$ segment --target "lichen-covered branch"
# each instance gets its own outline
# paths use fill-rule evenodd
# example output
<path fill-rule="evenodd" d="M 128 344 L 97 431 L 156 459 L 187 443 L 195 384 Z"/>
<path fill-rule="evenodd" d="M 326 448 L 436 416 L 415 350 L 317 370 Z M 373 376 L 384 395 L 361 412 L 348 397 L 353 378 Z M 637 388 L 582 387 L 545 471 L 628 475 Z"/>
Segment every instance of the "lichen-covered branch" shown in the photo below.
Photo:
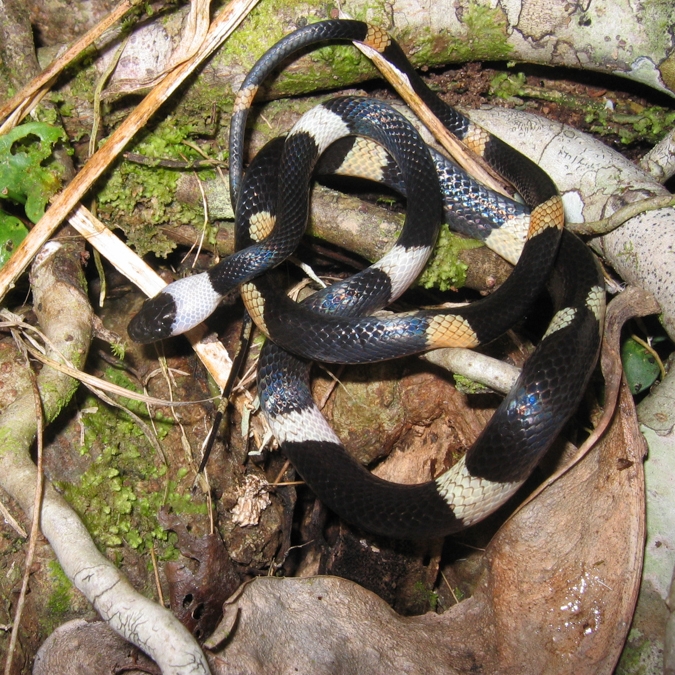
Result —
<path fill-rule="evenodd" d="M 418 68 L 480 60 L 528 62 L 593 70 L 636 80 L 675 96 L 675 54 L 669 28 L 675 23 L 673 5 L 666 2 L 635 5 L 607 0 L 586 5 L 538 0 L 503 3 L 469 0 L 452 3 L 422 3 L 406 0 L 374 2 L 351 0 L 341 6 L 347 14 L 379 24 L 393 34 Z M 228 103 L 253 63 L 276 41 L 303 23 L 331 18 L 330 8 L 324 3 L 293 0 L 270 0 L 258 4 L 241 28 L 205 66 L 185 94 L 187 101 L 207 109 L 207 100 Z M 332 45 L 313 52 L 286 65 L 283 72 L 269 86 L 266 96 L 278 97 L 349 86 L 378 76 L 372 65 L 350 45 Z M 164 67 L 176 42 L 180 40 L 181 13 L 159 17 L 131 37 L 109 86 L 109 93 L 120 92 L 119 83 L 136 81 Z M 91 101 L 86 94 L 107 66 L 114 48 L 105 48 L 100 58 L 60 90 L 67 107 L 78 112 L 70 122 L 77 125 L 91 116 Z"/>
<path fill-rule="evenodd" d="M 596 221 L 606 217 L 626 203 L 648 197 L 668 194 L 666 189 L 638 167 L 602 143 L 569 127 L 542 117 L 519 111 L 494 109 L 471 112 L 473 119 L 536 161 L 553 178 L 562 194 L 568 222 Z M 619 228 L 593 240 L 593 245 L 608 261 L 623 279 L 651 292 L 662 308 L 664 325 L 671 338 L 675 338 L 675 279 L 672 274 L 672 252 L 675 248 L 675 208 L 667 207 L 646 212 L 630 219 Z"/>
<path fill-rule="evenodd" d="M 100 553 L 78 516 L 50 483 L 46 483 L 40 520 L 42 532 L 50 543 L 65 573 L 116 631 L 151 655 L 167 674 L 207 674 L 209 670 L 201 651 L 187 630 L 167 610 L 138 593 L 107 558 Z M 36 315 L 49 342 L 48 355 L 58 360 L 63 356 L 80 368 L 84 365 L 90 344 L 93 321 L 79 266 L 79 250 L 59 244 L 50 244 L 36 262 L 31 273 Z M 29 454 L 37 429 L 32 388 L 26 387 L 17 393 L 15 400 L 5 408 L 0 418 L 0 486 L 18 502 L 29 518 L 33 515 L 33 497 L 36 478 L 36 467 Z M 49 367 L 43 367 L 37 379 L 46 419 L 54 420 L 77 389 L 77 381 Z"/>

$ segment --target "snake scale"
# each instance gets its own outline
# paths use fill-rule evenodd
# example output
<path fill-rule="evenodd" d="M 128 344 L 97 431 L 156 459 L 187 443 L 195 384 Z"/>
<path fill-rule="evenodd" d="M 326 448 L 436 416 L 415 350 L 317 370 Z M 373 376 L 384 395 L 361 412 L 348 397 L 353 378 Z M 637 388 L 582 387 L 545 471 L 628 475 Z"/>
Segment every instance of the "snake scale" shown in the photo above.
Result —
<path fill-rule="evenodd" d="M 204 273 L 176 281 L 147 302 L 128 327 L 131 338 L 142 343 L 180 334 L 208 317 L 228 290 L 239 286 L 249 314 L 269 339 L 263 348 L 258 367 L 258 387 L 261 407 L 281 447 L 316 495 L 342 518 L 375 533 L 400 538 L 426 538 L 447 535 L 481 520 L 505 502 L 523 483 L 578 406 L 598 356 L 604 312 L 604 283 L 596 259 L 579 239 L 564 229 L 563 204 L 552 181 L 536 164 L 467 119 L 436 96 L 417 75 L 400 48 L 383 30 L 359 21 L 331 20 L 305 26 L 282 39 L 254 65 L 236 97 L 230 135 L 230 186 L 236 210 L 236 253 Z M 444 346 L 470 347 L 496 338 L 527 312 L 548 281 L 556 310 L 546 332 L 514 386 L 463 459 L 434 480 L 419 485 L 401 485 L 378 479 L 351 458 L 312 400 L 308 383 L 311 360 L 364 364 Z M 526 207 L 483 189 L 447 159 L 430 152 L 412 126 L 397 112 L 380 101 L 350 96 L 331 99 L 303 116 L 287 136 L 269 142 L 243 174 L 243 138 L 248 111 L 263 80 L 291 54 L 325 40 L 360 42 L 376 50 L 405 78 L 416 95 L 460 141 L 515 187 Z M 291 255 L 307 225 L 310 181 L 315 170 L 370 177 L 396 188 L 407 196 L 407 220 L 393 249 L 374 265 L 297 303 L 289 300 L 272 274 L 260 275 Z M 466 307 L 382 315 L 379 311 L 399 297 L 420 273 L 429 256 L 443 217 L 456 227 L 510 252 L 523 248 L 513 273 L 496 292 Z M 514 222 L 527 223 L 527 241 L 517 243 Z"/>

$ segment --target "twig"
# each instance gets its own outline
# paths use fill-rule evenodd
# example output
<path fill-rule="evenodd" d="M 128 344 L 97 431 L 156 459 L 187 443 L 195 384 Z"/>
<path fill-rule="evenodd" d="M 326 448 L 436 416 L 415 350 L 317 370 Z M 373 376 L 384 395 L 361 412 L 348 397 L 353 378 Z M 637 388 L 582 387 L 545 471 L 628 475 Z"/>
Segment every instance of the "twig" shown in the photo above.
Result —
<path fill-rule="evenodd" d="M 165 602 L 162 589 L 160 580 L 156 554 L 154 546 L 154 539 L 149 549 L 153 568 L 154 576 L 158 598 L 159 603 L 161 606 L 165 606 Z"/>
<path fill-rule="evenodd" d="M 627 204 L 616 211 L 608 217 L 597 221 L 592 221 L 581 223 L 568 223 L 567 228 L 576 233 L 582 235 L 599 235 L 606 234 L 614 230 L 630 219 L 636 216 L 649 211 L 675 206 L 675 198 L 671 195 L 662 195 Z"/>
<path fill-rule="evenodd" d="M 55 197 L 49 209 L 15 251 L 13 255 L 0 272 L 0 300 L 4 297 L 15 281 L 25 270 L 42 246 L 58 226 L 76 206 L 78 202 L 124 148 L 138 130 L 144 126 L 160 105 L 168 99 L 201 62 L 213 53 L 231 33 L 257 2 L 257 0 L 233 0 L 216 17 L 199 52 L 193 57 L 171 71 L 143 100 L 112 134 L 104 145 L 90 159 L 64 190 Z"/>
<path fill-rule="evenodd" d="M 34 346 L 26 344 L 25 348 L 32 356 L 44 364 L 62 372 L 80 381 L 87 386 L 151 405 L 173 407 L 198 404 L 212 401 L 214 398 L 192 401 L 177 401 L 162 399 L 138 393 L 115 384 L 98 378 L 76 368 L 64 358 L 64 362 L 61 363 L 47 356 Z M 49 344 L 48 338 L 37 328 L 20 320 L 5 309 L 1 309 L 0 314 L 6 321 L 0 323 L 0 327 L 14 326 L 33 331 L 43 340 L 45 344 Z M 54 345 L 49 346 L 54 350 Z"/>
<path fill-rule="evenodd" d="M 132 152 L 126 152 L 122 154 L 126 161 L 151 167 L 158 167 L 183 170 L 219 167 L 223 166 L 227 167 L 228 163 L 214 159 L 190 160 L 159 159 Z"/>
<path fill-rule="evenodd" d="M 148 296 L 154 296 L 166 286 L 166 282 L 146 263 L 130 249 L 99 220 L 92 215 L 85 207 L 80 205 L 69 217 L 69 222 L 93 246 L 105 256 L 118 271 L 134 283 Z M 206 327 L 202 325 L 190 330 L 186 335 L 197 355 L 221 389 L 225 388 L 232 365 L 232 361 L 222 343 L 209 337 L 205 339 Z"/>
<path fill-rule="evenodd" d="M 0 514 L 3 518 L 6 523 L 12 527 L 19 536 L 27 539 L 28 535 L 21 525 L 15 519 L 4 504 L 0 500 Z"/>
<path fill-rule="evenodd" d="M 649 352 L 655 360 L 659 368 L 661 379 L 662 381 L 666 375 L 665 367 L 659 355 L 649 343 L 638 336 L 634 334 L 631 334 L 631 338 Z"/>
<path fill-rule="evenodd" d="M 436 139 L 458 164 L 471 175 L 491 189 L 510 197 L 511 193 L 504 181 L 484 160 L 468 150 L 464 143 L 451 134 L 448 130 L 423 102 L 414 91 L 407 77 L 402 72 L 395 68 L 376 50 L 362 43 L 353 43 L 357 48 L 372 61 L 377 68 L 415 114 L 431 132 Z M 351 18 L 345 13 L 341 11 L 340 18 Z"/>

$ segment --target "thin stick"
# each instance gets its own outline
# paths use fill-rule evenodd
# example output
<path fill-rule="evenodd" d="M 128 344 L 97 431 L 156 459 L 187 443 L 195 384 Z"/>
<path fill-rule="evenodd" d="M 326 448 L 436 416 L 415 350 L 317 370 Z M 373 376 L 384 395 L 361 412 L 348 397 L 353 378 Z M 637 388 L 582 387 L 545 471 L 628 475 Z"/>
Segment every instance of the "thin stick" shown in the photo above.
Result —
<path fill-rule="evenodd" d="M 290 465 L 290 460 L 286 460 L 282 468 L 272 483 L 272 485 L 279 485 L 281 478 L 289 467 Z"/>
<path fill-rule="evenodd" d="M 628 220 L 648 211 L 675 206 L 675 197 L 669 194 L 667 195 L 661 195 L 630 203 L 623 206 L 606 218 L 596 221 L 590 221 L 582 223 L 571 223 L 567 224 L 568 229 L 578 234 L 595 236 L 605 234 L 612 231 L 620 226 Z"/>
<path fill-rule="evenodd" d="M 142 290 L 147 296 L 154 296 L 166 286 L 166 282 L 148 265 L 99 220 L 84 207 L 80 205 L 69 217 L 69 223 L 118 270 Z M 188 332 L 186 336 L 200 359 L 221 389 L 225 388 L 233 362 L 222 344 L 219 340 L 203 339 L 206 334 L 206 329 L 202 324 Z"/>
<path fill-rule="evenodd" d="M 149 550 L 150 552 L 153 569 L 156 588 L 158 596 L 159 604 L 164 607 L 165 606 L 165 602 L 161 585 L 158 568 L 156 554 L 153 542 Z"/>
<path fill-rule="evenodd" d="M 6 523 L 12 527 L 19 536 L 26 539 L 28 535 L 21 525 L 15 519 L 4 504 L 0 500 L 0 514 L 3 518 Z"/>
<path fill-rule="evenodd" d="M 436 139 L 451 156 L 462 168 L 489 188 L 502 194 L 510 196 L 508 188 L 504 182 L 485 161 L 467 148 L 464 143 L 452 135 L 415 92 L 407 76 L 393 66 L 376 50 L 362 43 L 353 43 L 357 48 L 368 57 L 410 108 L 430 131 Z"/>
<path fill-rule="evenodd" d="M 631 338 L 640 345 L 646 350 L 650 353 L 656 362 L 659 368 L 661 379 L 662 380 L 666 377 L 666 373 L 664 365 L 659 355 L 649 343 L 638 336 L 634 334 L 631 334 Z"/>

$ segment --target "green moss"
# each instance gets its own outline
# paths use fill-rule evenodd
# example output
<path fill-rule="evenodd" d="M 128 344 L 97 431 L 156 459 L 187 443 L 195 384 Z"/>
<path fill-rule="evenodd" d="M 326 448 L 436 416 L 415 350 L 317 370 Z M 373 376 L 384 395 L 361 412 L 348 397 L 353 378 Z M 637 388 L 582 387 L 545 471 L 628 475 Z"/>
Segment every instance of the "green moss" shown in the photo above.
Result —
<path fill-rule="evenodd" d="M 56 559 L 48 562 L 49 581 L 51 585 L 51 591 L 49 594 L 46 606 L 47 611 L 43 618 L 45 624 L 45 629 L 50 632 L 64 621 L 70 611 L 72 603 L 72 584 Z"/>
<path fill-rule="evenodd" d="M 493 8 L 481 3 L 475 2 L 468 5 L 461 20 L 465 30 L 463 35 L 449 35 L 442 31 L 438 32 L 428 29 L 425 34 L 420 32 L 419 27 L 415 27 L 413 36 L 412 28 L 408 31 L 402 31 L 397 37 L 404 45 L 409 44 L 414 45 L 414 54 L 410 59 L 416 64 L 423 64 L 428 66 L 443 65 L 452 62 L 460 62 L 486 60 L 504 60 L 509 58 L 513 48 L 508 43 L 508 20 L 504 12 L 500 7 Z"/>
<path fill-rule="evenodd" d="M 174 249 L 175 243 L 162 232 L 161 228 L 182 224 L 189 224 L 201 227 L 203 220 L 203 213 L 201 209 L 178 203 L 173 199 L 180 171 L 122 161 L 105 178 L 98 195 L 101 216 L 124 231 L 128 242 L 141 255 L 151 252 L 163 258 Z M 146 129 L 129 150 L 149 158 L 164 159 L 191 160 L 200 158 L 197 152 L 183 143 L 191 134 L 193 127 L 192 123 L 182 123 L 175 117 L 169 116 L 151 129 Z M 207 178 L 212 175 L 209 171 L 199 174 Z M 209 237 L 215 237 L 215 232 L 209 232 Z"/>
<path fill-rule="evenodd" d="M 616 675 L 649 675 L 653 673 L 662 672 L 663 664 L 663 645 L 654 643 L 637 629 L 633 628 L 630 632 L 616 669 Z"/>
<path fill-rule="evenodd" d="M 236 55 L 247 72 L 262 54 L 270 47 L 281 39 L 290 30 L 279 20 L 279 16 L 288 12 L 287 3 L 283 0 L 270 0 L 269 2 L 259 3 L 249 14 L 239 27 L 227 40 L 222 52 Z M 294 9 L 299 19 L 306 11 L 304 6 L 298 6 Z"/>
<path fill-rule="evenodd" d="M 255 7 L 239 29 L 229 38 L 222 51 L 223 59 L 229 59 L 232 53 L 247 72 L 261 55 L 279 40 L 300 26 L 328 19 L 335 6 L 322 0 L 310 0 L 290 8 L 285 0 L 270 0 Z M 302 73 L 295 73 L 286 69 L 280 73 L 273 83 L 267 83 L 273 96 L 302 94 L 323 87 L 340 88 L 376 76 L 377 72 L 366 58 L 352 45 L 328 45 L 311 51 L 309 58 L 315 66 Z"/>
<path fill-rule="evenodd" d="M 427 588 L 423 582 L 417 581 L 414 585 L 414 590 L 419 597 L 421 601 L 427 604 L 431 611 L 435 611 L 437 607 L 439 598 L 437 593 Z"/>
<path fill-rule="evenodd" d="M 417 282 L 425 288 L 437 288 L 441 290 L 447 290 L 463 286 L 466 280 L 467 265 L 459 260 L 458 255 L 463 250 L 477 248 L 484 245 L 480 242 L 475 240 L 463 238 L 451 232 L 446 224 L 443 224 L 430 261 Z"/>
<path fill-rule="evenodd" d="M 471 379 L 459 374 L 453 374 L 453 378 L 458 391 L 465 394 L 477 394 L 490 393 L 493 391 L 484 385 Z"/>
<path fill-rule="evenodd" d="M 576 93 L 568 93 L 556 90 L 546 86 L 533 86 L 528 84 L 525 74 L 521 72 L 504 72 L 496 75 L 490 85 L 490 93 L 504 99 L 532 99 L 552 102 L 582 113 L 590 131 L 602 136 L 615 136 L 625 145 L 637 142 L 658 143 L 675 123 L 675 111 L 661 106 L 652 106 L 646 107 L 634 100 L 612 96 L 611 92 L 602 97 L 583 97 Z M 607 104 L 611 99 L 614 104 Z"/>
<path fill-rule="evenodd" d="M 458 37 L 430 30 L 425 34 L 420 34 L 420 28 L 399 30 L 395 36 L 405 48 L 411 47 L 413 63 L 431 66 L 469 60 L 500 60 L 508 58 L 513 48 L 508 43 L 508 22 L 504 11 L 476 2 L 469 5 L 462 18 L 466 33 Z M 291 8 L 282 0 L 271 0 L 257 6 L 238 30 L 225 45 L 222 56 L 234 53 L 246 72 L 264 52 L 276 42 L 294 29 L 305 24 L 329 18 L 333 5 L 313 0 Z M 287 69 L 280 73 L 270 88 L 273 96 L 302 94 L 322 87 L 339 88 L 380 76 L 369 60 L 351 45 L 330 45 L 313 50 L 308 57 L 315 66 L 307 69 L 302 73 L 293 73 Z M 349 9 L 355 19 L 367 21 L 388 28 L 391 23 L 391 13 L 386 3 L 372 2 Z"/>
<path fill-rule="evenodd" d="M 633 103 L 633 111 L 611 110 L 604 105 L 595 107 L 587 112 L 585 120 L 590 126 L 592 132 L 605 136 L 616 135 L 624 145 L 630 144 L 638 141 L 642 141 L 652 144 L 658 143 L 675 123 L 675 111 L 658 106 L 643 107 Z"/>
<path fill-rule="evenodd" d="M 66 498 L 77 512 L 98 545 L 103 548 L 118 548 L 125 544 L 136 550 L 144 550 L 156 543 L 161 559 L 175 558 L 175 547 L 168 534 L 158 523 L 157 514 L 162 506 L 169 505 L 177 514 L 206 514 L 206 505 L 195 501 L 190 491 L 191 485 L 184 472 L 179 470 L 175 479 L 168 479 L 166 466 L 158 463 L 154 451 L 143 434 L 129 417 L 121 411 L 107 407 L 91 396 L 81 403 L 82 410 L 96 409 L 95 413 L 82 415 L 85 444 L 83 452 L 91 454 L 94 458 L 77 483 L 60 485 Z M 131 384 L 125 374 L 110 368 L 106 374 L 107 379 L 131 389 Z M 159 416 L 154 425 L 160 439 L 165 437 L 171 427 L 171 422 Z M 146 415 L 144 405 L 135 401 L 127 401 L 128 406 L 140 415 Z"/>

